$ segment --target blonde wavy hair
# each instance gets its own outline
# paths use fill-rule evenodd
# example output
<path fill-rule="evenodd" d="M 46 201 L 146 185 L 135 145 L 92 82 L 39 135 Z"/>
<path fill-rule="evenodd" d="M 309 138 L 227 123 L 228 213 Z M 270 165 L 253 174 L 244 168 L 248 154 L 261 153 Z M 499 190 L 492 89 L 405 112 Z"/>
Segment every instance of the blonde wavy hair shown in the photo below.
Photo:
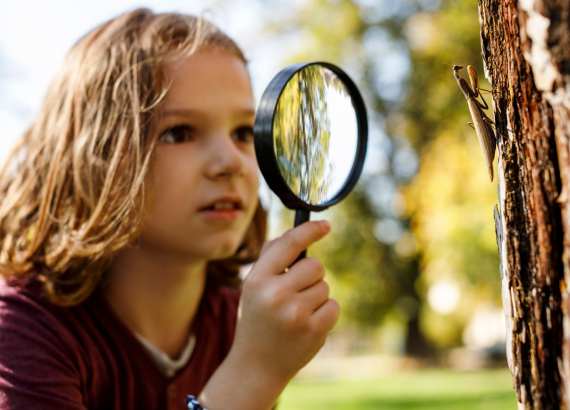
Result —
<path fill-rule="evenodd" d="M 66 57 L 63 67 L 50 86 L 38 116 L 13 149 L 0 171 L 0 273 L 12 283 L 27 283 L 31 278 L 42 282 L 46 295 L 53 303 L 64 306 L 75 305 L 86 299 L 102 281 L 114 254 L 135 241 L 140 232 L 144 202 L 145 179 L 156 140 L 150 132 L 153 116 L 169 88 L 164 73 L 164 63 L 207 47 L 218 47 L 232 52 L 247 64 L 246 58 L 234 41 L 204 18 L 173 13 L 154 13 L 147 9 L 136 9 L 105 22 L 88 33 L 73 46 Z M 266 214 L 260 204 L 251 225 L 237 254 L 231 259 L 209 263 L 209 275 L 221 283 L 237 283 L 239 266 L 256 259 L 265 238 Z"/>

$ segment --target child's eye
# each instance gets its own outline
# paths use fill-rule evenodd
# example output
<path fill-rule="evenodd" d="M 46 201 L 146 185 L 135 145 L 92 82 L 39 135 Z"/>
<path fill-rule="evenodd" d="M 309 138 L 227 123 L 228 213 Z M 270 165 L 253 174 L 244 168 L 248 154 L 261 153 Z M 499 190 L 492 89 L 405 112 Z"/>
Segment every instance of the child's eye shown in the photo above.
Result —
<path fill-rule="evenodd" d="M 252 142 L 254 138 L 253 129 L 251 126 L 243 126 L 238 128 L 233 132 L 238 141 L 247 143 Z"/>
<path fill-rule="evenodd" d="M 182 143 L 188 141 L 192 139 L 194 134 L 194 130 L 191 126 L 187 125 L 180 125 L 171 127 L 162 133 L 159 138 L 159 142 L 164 143 L 171 144 Z"/>

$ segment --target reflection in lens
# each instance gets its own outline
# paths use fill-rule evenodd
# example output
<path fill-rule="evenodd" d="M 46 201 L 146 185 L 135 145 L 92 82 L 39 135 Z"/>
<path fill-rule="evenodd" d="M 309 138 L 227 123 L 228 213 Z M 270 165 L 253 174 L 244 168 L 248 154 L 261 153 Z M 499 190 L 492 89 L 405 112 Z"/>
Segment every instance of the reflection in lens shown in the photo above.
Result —
<path fill-rule="evenodd" d="M 280 172 L 288 185 L 297 196 L 306 202 L 315 205 L 322 204 L 331 199 L 339 192 L 348 178 L 356 154 L 357 142 L 357 124 L 356 115 L 351 98 L 342 82 L 331 70 L 315 65 L 311 65 L 297 72 L 289 81 L 280 96 L 273 125 L 274 148 Z"/>

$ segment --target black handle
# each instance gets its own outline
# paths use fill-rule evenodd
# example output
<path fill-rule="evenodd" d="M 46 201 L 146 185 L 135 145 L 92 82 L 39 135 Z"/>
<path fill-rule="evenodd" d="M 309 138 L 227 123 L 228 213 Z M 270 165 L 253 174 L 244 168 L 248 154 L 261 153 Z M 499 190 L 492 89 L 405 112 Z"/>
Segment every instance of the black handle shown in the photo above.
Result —
<path fill-rule="evenodd" d="M 303 209 L 299 209 L 295 211 L 294 227 L 296 227 L 305 222 L 310 220 L 310 211 Z M 307 250 L 305 248 L 299 255 L 293 263 L 293 264 L 297 262 L 301 259 L 306 257 Z"/>

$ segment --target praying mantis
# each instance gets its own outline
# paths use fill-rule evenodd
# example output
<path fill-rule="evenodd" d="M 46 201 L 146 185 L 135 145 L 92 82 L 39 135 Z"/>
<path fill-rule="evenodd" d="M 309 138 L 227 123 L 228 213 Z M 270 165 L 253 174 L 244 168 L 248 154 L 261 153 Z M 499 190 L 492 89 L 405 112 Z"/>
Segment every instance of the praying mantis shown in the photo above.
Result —
<path fill-rule="evenodd" d="M 472 125 L 475 131 L 482 149 L 491 180 L 493 182 L 493 163 L 497 141 L 495 132 L 492 126 L 493 122 L 484 112 L 489 107 L 480 92 L 477 73 L 473 66 L 467 64 L 467 69 L 470 85 L 458 73 L 465 67 L 458 65 L 453 65 L 453 74 L 467 102 L 472 121 Z"/>

